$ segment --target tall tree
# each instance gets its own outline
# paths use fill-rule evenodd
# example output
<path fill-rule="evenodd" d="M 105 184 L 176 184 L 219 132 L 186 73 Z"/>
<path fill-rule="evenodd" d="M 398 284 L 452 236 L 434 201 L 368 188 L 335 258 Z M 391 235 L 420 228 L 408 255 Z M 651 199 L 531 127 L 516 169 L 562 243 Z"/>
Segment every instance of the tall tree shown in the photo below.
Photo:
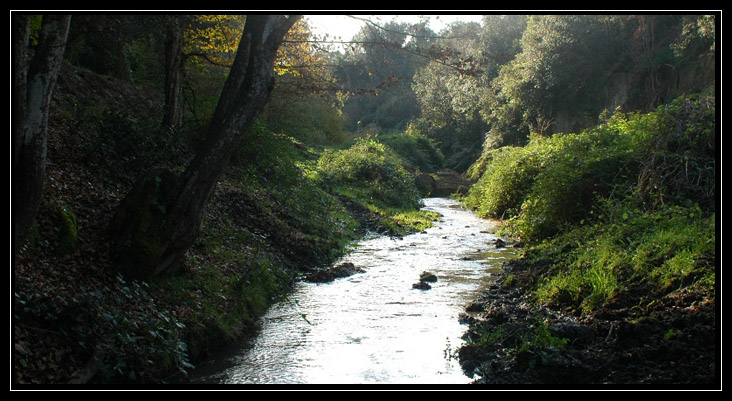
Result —
<path fill-rule="evenodd" d="M 428 58 L 417 54 L 417 46 L 424 47 L 429 45 L 427 37 L 434 36 L 426 27 L 426 22 L 414 25 L 392 21 L 381 26 L 367 19 L 367 23 L 354 38 L 351 50 L 341 63 L 335 74 L 345 87 L 356 88 L 353 92 L 358 96 L 351 96 L 346 100 L 344 110 L 348 118 L 351 129 L 372 125 L 382 129 L 397 129 L 404 128 L 406 122 L 418 115 L 419 111 L 410 83 L 416 71 L 428 62 Z"/>
<path fill-rule="evenodd" d="M 165 26 L 164 47 L 165 81 L 164 85 L 165 101 L 165 106 L 163 122 L 163 126 L 176 128 L 180 126 L 182 122 L 183 110 L 180 96 L 183 72 L 184 58 L 183 48 L 184 46 L 184 20 L 185 16 L 175 15 L 167 17 Z"/>
<path fill-rule="evenodd" d="M 43 192 L 46 166 L 47 127 L 50 103 L 62 62 L 71 17 L 67 15 L 47 15 L 42 17 L 41 26 L 37 44 L 33 50 L 29 51 L 30 46 L 31 16 L 13 13 L 11 27 L 13 36 L 12 45 L 13 90 L 12 123 L 12 178 L 14 182 L 13 205 L 13 253 L 15 254 L 28 232 L 39 208 Z"/>
<path fill-rule="evenodd" d="M 278 49 L 288 31 L 299 18 L 298 16 L 264 15 L 253 15 L 247 17 L 234 62 L 220 97 L 204 144 L 184 172 L 179 175 L 158 167 L 139 180 L 119 206 L 109 225 L 111 240 L 110 256 L 114 264 L 123 274 L 134 277 L 147 277 L 176 272 L 187 250 L 198 236 L 208 200 L 221 174 L 243 139 L 243 135 L 252 125 L 266 103 L 274 85 L 274 65 Z"/>

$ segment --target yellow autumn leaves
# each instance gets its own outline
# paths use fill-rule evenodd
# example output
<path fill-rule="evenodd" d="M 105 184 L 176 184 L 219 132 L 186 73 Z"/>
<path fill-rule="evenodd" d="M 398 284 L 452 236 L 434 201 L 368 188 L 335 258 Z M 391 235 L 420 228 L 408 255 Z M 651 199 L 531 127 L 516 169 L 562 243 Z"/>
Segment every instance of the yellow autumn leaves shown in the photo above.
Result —
<path fill-rule="evenodd" d="M 186 54 L 203 54 L 210 63 L 222 66 L 229 66 L 233 62 L 246 20 L 246 15 L 197 15 L 192 17 L 191 23 L 185 34 Z M 310 29 L 306 22 L 301 19 L 291 28 L 278 52 L 278 57 L 275 63 L 275 71 L 277 75 L 291 74 L 295 77 L 303 77 L 303 71 L 308 70 L 311 74 L 318 75 L 318 71 L 322 69 L 324 63 L 322 57 L 318 56 L 312 46 Z"/>

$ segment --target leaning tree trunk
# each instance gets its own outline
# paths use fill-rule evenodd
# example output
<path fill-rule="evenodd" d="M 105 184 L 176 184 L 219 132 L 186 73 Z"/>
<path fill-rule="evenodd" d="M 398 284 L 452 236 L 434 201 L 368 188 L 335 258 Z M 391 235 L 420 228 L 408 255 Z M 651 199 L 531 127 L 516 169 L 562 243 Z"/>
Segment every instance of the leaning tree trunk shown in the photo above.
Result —
<path fill-rule="evenodd" d="M 13 254 L 15 255 L 28 232 L 39 208 L 44 189 L 46 165 L 47 128 L 50 103 L 62 62 L 71 17 L 67 15 L 43 15 L 39 39 L 32 58 L 28 59 L 28 53 L 31 15 L 22 15 L 14 13 L 11 20 L 12 38 L 13 97 L 12 116 L 12 134 L 13 226 Z"/>
<path fill-rule="evenodd" d="M 251 126 L 267 101 L 274 84 L 274 63 L 278 49 L 285 35 L 298 17 L 254 15 L 248 17 L 239 45 L 236 58 L 222 92 L 204 145 L 183 173 L 179 176 L 161 168 L 155 169 L 140 180 L 122 202 L 110 224 L 111 243 L 110 256 L 115 266 L 124 274 L 131 277 L 143 278 L 175 272 L 179 267 L 185 253 L 198 236 L 208 200 L 230 158 L 241 142 L 244 134 Z"/>

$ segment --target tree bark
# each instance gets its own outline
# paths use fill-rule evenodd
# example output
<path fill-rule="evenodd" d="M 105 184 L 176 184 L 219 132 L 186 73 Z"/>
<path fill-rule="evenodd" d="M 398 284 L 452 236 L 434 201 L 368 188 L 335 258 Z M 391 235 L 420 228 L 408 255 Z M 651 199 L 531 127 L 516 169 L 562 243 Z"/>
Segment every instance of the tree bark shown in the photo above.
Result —
<path fill-rule="evenodd" d="M 38 44 L 29 60 L 29 37 L 31 16 L 14 13 L 12 17 L 12 64 L 13 72 L 12 141 L 13 219 L 13 255 L 17 253 L 30 228 L 39 208 L 44 189 L 46 165 L 47 128 L 50 103 L 62 61 L 71 17 L 67 15 L 49 15 L 43 16 Z"/>
<path fill-rule="evenodd" d="M 183 69 L 183 24 L 181 16 L 170 16 L 166 23 L 166 27 L 164 47 L 165 65 L 165 107 L 163 125 L 167 127 L 178 128 L 182 122 L 181 88 Z"/>
<path fill-rule="evenodd" d="M 264 107 L 274 86 L 274 63 L 278 49 L 286 33 L 298 18 L 293 16 L 254 15 L 248 17 L 232 68 L 223 89 L 203 146 L 183 173 L 178 175 L 161 168 L 155 169 L 141 179 L 120 205 L 110 224 L 111 243 L 110 258 L 120 272 L 128 276 L 142 278 L 172 273 L 178 270 L 186 252 L 198 236 L 208 200 L 230 158 L 242 141 L 243 135 L 252 125 L 256 117 Z"/>

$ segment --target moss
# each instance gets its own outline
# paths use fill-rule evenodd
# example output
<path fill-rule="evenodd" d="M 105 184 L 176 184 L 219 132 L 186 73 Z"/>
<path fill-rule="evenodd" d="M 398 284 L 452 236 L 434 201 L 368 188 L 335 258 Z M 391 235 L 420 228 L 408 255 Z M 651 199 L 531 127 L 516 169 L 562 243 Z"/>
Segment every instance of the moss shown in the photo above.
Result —
<path fill-rule="evenodd" d="M 38 221 L 34 221 L 31 226 L 27 235 L 24 241 L 23 247 L 23 251 L 28 250 L 38 250 L 41 239 L 41 236 L 39 226 L 37 222 Z"/>
<path fill-rule="evenodd" d="M 517 283 L 516 282 L 516 276 L 513 274 L 507 274 L 504 278 L 501 285 L 505 288 L 510 288 L 514 287 Z"/>
<path fill-rule="evenodd" d="M 59 255 L 67 255 L 73 253 L 77 246 L 79 241 L 78 233 L 77 220 L 75 214 L 70 210 L 68 210 L 59 206 L 54 206 L 52 212 L 52 220 L 57 237 L 56 250 Z"/>

